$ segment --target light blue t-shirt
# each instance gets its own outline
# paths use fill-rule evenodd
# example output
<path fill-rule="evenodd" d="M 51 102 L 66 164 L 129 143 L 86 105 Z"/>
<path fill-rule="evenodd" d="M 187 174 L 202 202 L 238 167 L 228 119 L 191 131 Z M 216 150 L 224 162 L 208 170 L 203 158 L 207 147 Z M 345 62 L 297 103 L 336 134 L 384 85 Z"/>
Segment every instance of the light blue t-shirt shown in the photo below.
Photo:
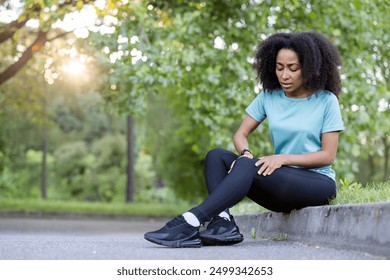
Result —
<path fill-rule="evenodd" d="M 267 118 L 269 124 L 271 140 L 274 148 L 274 154 L 304 154 L 321 150 L 321 134 L 334 131 L 342 131 L 344 127 L 341 116 L 340 109 L 337 97 L 329 91 L 323 90 L 306 98 L 290 98 L 285 95 L 283 90 L 276 90 L 271 92 L 264 91 L 257 96 L 247 108 L 246 111 L 252 118 L 260 123 Z M 335 173 L 330 166 L 322 166 L 324 167 L 312 168 L 310 170 L 326 175 L 335 180 Z"/>

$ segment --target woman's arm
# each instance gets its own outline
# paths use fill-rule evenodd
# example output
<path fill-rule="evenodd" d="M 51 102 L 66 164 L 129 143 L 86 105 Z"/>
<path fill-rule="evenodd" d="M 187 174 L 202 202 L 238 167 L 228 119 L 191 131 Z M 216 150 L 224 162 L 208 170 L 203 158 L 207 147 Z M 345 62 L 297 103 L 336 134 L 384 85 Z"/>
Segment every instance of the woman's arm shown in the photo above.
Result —
<path fill-rule="evenodd" d="M 305 167 L 318 167 L 330 165 L 332 164 L 336 156 L 338 143 L 338 132 L 330 132 L 321 134 L 322 140 L 321 138 L 322 143 L 320 151 L 304 154 L 285 154 L 266 156 L 257 161 L 256 165 L 258 166 L 262 165 L 257 173 L 265 176 L 271 174 L 275 169 L 279 168 L 283 165 L 289 165 Z"/>
<path fill-rule="evenodd" d="M 244 149 L 249 149 L 248 144 L 248 140 L 247 140 L 250 134 L 258 127 L 260 123 L 258 122 L 248 115 L 247 115 L 234 135 L 234 145 L 238 153 L 239 153 Z M 253 155 L 252 155 L 248 152 L 244 155 L 253 158 Z"/>

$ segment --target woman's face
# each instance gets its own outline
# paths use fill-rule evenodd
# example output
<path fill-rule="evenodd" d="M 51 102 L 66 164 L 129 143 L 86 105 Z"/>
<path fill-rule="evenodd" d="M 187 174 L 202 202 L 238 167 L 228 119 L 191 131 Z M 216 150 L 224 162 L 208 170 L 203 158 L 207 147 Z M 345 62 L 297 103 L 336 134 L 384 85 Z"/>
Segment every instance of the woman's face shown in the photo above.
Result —
<path fill-rule="evenodd" d="M 281 49 L 278 53 L 276 59 L 276 74 L 279 82 L 286 95 L 293 98 L 302 98 L 308 96 L 308 90 L 304 88 L 304 81 L 301 66 L 296 52 L 290 49 Z"/>

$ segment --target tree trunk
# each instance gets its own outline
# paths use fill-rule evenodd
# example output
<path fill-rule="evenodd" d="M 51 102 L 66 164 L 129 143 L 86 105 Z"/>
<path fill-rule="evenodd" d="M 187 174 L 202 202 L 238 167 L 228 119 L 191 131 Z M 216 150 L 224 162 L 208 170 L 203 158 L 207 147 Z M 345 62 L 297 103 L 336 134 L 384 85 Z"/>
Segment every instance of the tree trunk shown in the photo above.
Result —
<path fill-rule="evenodd" d="M 7 68 L 1 73 L 0 74 L 0 85 L 2 84 L 12 77 L 24 67 L 27 63 L 33 56 L 33 54 L 37 52 L 43 47 L 47 40 L 47 32 L 40 31 L 37 36 L 36 39 L 32 45 L 28 47 L 19 59 L 18 61 L 11 65 Z"/>
<path fill-rule="evenodd" d="M 389 175 L 389 154 L 390 146 L 387 140 L 387 137 L 385 136 L 383 137 L 384 149 L 384 168 L 383 181 L 386 182 L 389 180 L 390 180 Z"/>
<path fill-rule="evenodd" d="M 42 157 L 41 176 L 41 198 L 45 200 L 47 197 L 47 154 L 48 138 L 48 134 L 46 120 L 43 129 L 43 139 L 42 152 L 43 150 Z"/>
<path fill-rule="evenodd" d="M 41 197 L 44 201 L 47 197 L 47 155 L 48 139 L 48 135 L 47 114 L 47 87 L 45 84 L 44 89 L 42 103 L 44 115 L 42 137 L 42 154 L 41 175 Z"/>
<path fill-rule="evenodd" d="M 133 201 L 134 199 L 134 181 L 135 183 L 134 176 L 134 139 L 133 134 L 134 124 L 133 117 L 129 115 L 127 118 L 127 176 L 126 197 L 126 202 L 129 203 Z"/>
<path fill-rule="evenodd" d="M 0 33 L 0 44 L 13 37 L 15 33 L 25 25 L 29 18 L 27 16 L 25 19 L 21 21 L 18 19 L 10 23 L 5 31 L 1 32 Z"/>
<path fill-rule="evenodd" d="M 368 157 L 369 174 L 368 175 L 367 182 L 372 181 L 374 180 L 375 172 L 375 167 L 374 156 L 373 156 L 369 154 Z"/>

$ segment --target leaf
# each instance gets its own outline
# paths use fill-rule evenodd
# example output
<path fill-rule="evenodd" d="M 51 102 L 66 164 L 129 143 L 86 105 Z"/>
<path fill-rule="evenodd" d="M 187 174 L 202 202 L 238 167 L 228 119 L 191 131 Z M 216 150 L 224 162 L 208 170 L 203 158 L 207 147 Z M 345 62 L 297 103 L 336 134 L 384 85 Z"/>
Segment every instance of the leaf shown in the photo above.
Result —
<path fill-rule="evenodd" d="M 85 3 L 81 0 L 79 0 L 78 2 L 77 0 L 76 7 L 79 11 L 80 10 L 83 8 L 84 4 Z"/>

